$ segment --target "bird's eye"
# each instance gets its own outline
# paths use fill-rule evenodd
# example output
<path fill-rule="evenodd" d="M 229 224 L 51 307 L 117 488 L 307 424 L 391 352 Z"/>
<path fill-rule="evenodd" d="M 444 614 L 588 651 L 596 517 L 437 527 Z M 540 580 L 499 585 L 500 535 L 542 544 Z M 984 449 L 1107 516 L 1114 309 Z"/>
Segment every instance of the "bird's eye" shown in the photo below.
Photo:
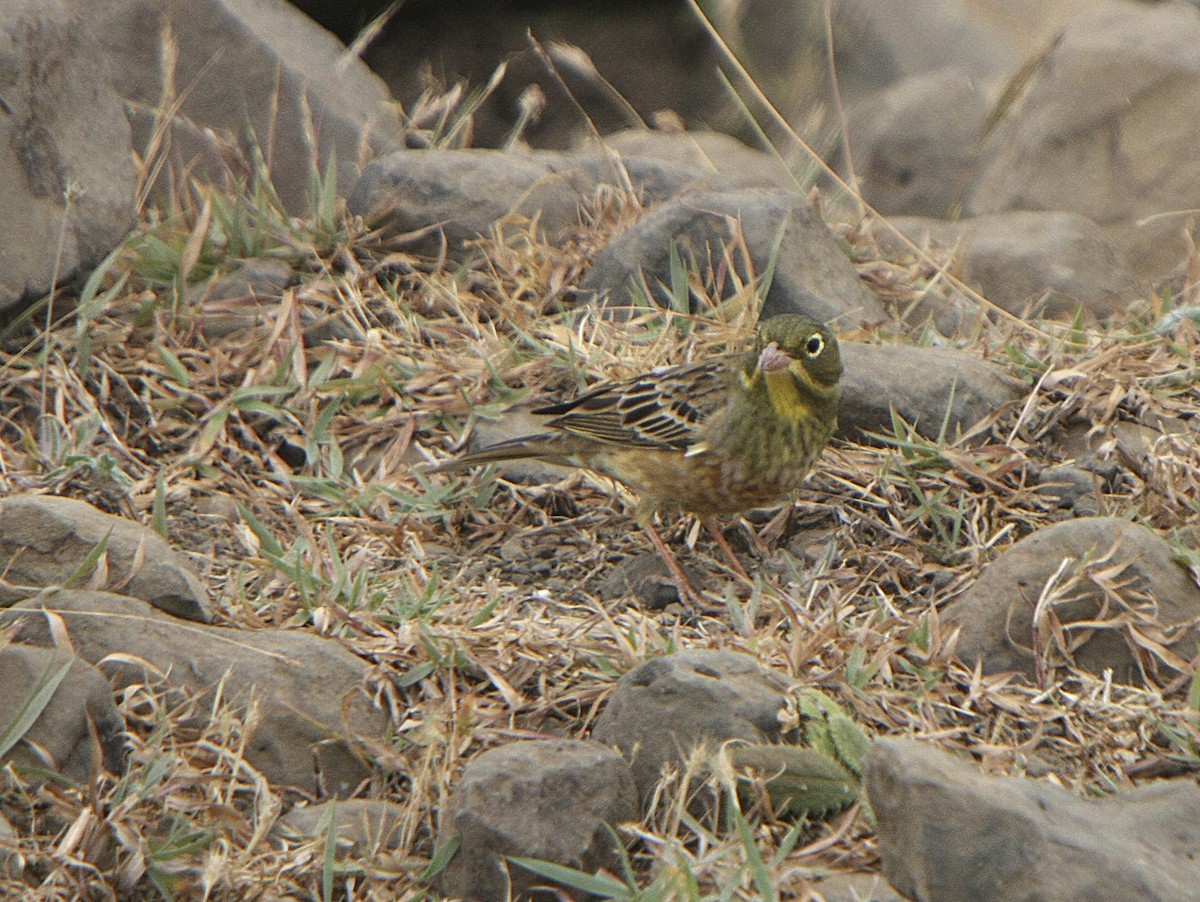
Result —
<path fill-rule="evenodd" d="M 818 356 L 824 350 L 825 344 L 823 336 L 819 333 L 815 333 L 807 339 L 804 347 L 807 354 L 811 357 Z"/>

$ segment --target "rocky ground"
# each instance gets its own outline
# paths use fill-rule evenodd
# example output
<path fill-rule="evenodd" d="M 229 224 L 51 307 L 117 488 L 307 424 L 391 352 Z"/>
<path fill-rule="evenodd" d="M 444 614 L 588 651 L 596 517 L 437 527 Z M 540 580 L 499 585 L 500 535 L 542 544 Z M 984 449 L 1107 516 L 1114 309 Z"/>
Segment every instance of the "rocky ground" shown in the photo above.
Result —
<path fill-rule="evenodd" d="M 507 898 L 547 884 L 572 898 L 1185 899 L 1196 882 L 1200 466 L 1200 261 L 1189 239 L 1138 251 L 1153 178 L 1108 222 L 1066 202 L 1003 201 L 1017 144 L 1053 173 L 1058 101 L 1103 49 L 1112 68 L 1129 27 L 1183 69 L 1173 36 L 1200 23 L 1184 5 L 1098 4 L 1000 91 L 962 98 L 944 72 L 880 89 L 850 113 L 877 126 L 862 191 L 711 132 L 627 130 L 575 151 L 470 147 L 479 96 L 431 89 L 375 138 L 384 85 L 283 3 L 265 24 L 227 4 L 208 12 L 232 52 L 226 80 L 277 71 L 275 98 L 245 95 L 286 114 L 272 147 L 222 129 L 219 89 L 198 77 L 169 127 L 145 48 L 122 31 L 146 12 L 135 2 L 106 5 L 100 44 L 86 16 L 0 12 L 16 57 L 84 45 L 113 54 L 114 90 L 76 73 L 57 94 L 32 77 L 2 95 L 20 147 L 58 150 L 15 157 L 26 227 L 12 238 L 0 359 L 0 757 L 0 880 L 7 898 Z M 522 429 L 529 406 L 598 381 L 743 348 L 761 313 L 815 314 L 838 331 L 846 367 L 839 432 L 795 501 L 724 525 L 753 582 L 742 581 L 687 518 L 667 519 L 663 531 L 715 612 L 688 612 L 633 521 L 622 489 L 592 475 L 532 465 L 432 475 L 426 465 Z M 905 155 L 917 98 L 955 99 L 980 118 L 947 153 Z M 928 190 L 949 179 L 975 216 L 936 222 Z M 159 31 L 161 58 L 209 77 L 198 47 Z M 302 35 L 314 51 L 299 57 L 325 77 L 278 66 Z M 1153 106 L 1184 82 L 1148 79 L 1137 99 Z M 311 112 L 342 90 L 354 95 L 316 129 Z M 1123 115 L 1092 99 L 1097 134 Z M 32 190 L 68 171 L 73 191 Z M 1175 165 L 1186 167 L 1192 144 L 1176 133 Z"/>

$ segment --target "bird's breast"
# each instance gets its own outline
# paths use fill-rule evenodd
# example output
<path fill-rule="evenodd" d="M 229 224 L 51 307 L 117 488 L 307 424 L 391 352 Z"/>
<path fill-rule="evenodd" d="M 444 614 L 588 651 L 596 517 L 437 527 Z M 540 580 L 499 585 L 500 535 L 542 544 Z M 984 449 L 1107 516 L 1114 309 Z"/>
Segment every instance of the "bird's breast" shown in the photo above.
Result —
<path fill-rule="evenodd" d="M 799 486 L 811 464 L 813 455 L 790 453 L 777 448 L 773 455 L 758 455 L 750 458 L 729 454 L 719 444 L 693 454 L 670 450 L 614 449 L 594 458 L 591 467 L 622 482 L 637 494 L 647 511 L 676 510 L 695 514 L 703 518 L 735 514 L 749 509 L 781 503 Z"/>

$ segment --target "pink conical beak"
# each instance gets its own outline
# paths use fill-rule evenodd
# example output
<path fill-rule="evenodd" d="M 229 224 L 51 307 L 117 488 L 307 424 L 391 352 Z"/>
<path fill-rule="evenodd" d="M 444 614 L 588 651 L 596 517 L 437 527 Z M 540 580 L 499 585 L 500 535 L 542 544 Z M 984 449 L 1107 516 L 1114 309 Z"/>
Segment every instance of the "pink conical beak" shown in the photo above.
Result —
<path fill-rule="evenodd" d="M 767 373 L 780 371 L 787 368 L 794 359 L 779 348 L 776 342 L 771 342 L 761 351 L 758 363 L 759 370 Z"/>

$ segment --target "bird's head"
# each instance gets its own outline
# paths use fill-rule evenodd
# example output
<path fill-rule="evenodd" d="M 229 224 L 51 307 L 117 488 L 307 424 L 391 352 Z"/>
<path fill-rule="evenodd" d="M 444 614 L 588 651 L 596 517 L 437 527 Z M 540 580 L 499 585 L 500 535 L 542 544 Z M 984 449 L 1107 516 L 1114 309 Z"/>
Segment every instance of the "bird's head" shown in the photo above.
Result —
<path fill-rule="evenodd" d="M 780 314 L 761 321 L 758 328 L 757 356 L 756 369 L 771 381 L 773 374 L 789 373 L 797 383 L 815 395 L 824 396 L 835 392 L 843 370 L 837 339 L 829 329 L 812 318 L 797 314 Z"/>

